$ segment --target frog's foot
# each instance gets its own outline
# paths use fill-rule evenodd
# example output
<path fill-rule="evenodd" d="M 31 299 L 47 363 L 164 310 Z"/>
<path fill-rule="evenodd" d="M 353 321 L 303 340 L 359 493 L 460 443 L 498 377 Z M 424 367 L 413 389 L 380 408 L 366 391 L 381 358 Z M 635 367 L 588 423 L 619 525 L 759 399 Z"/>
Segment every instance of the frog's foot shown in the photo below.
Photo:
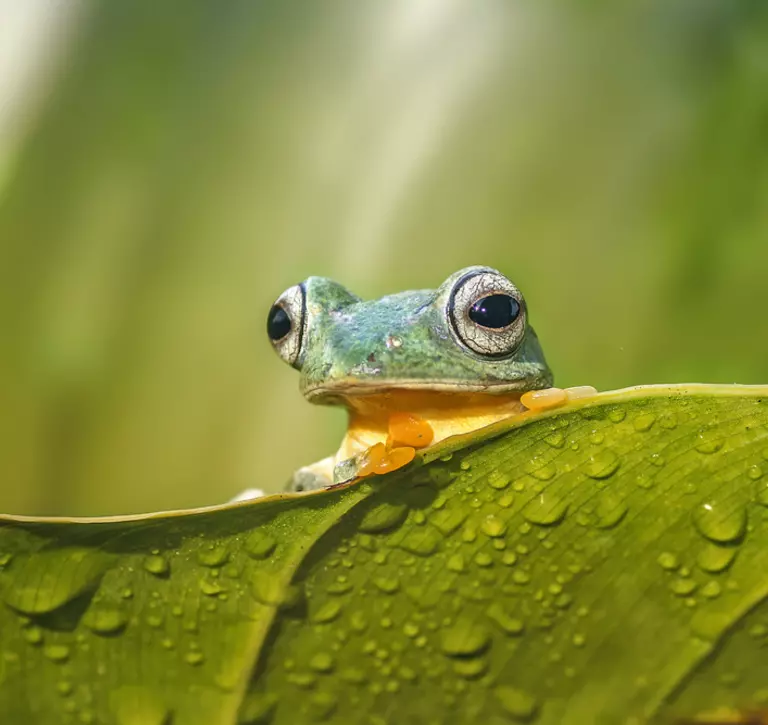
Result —
<path fill-rule="evenodd" d="M 238 495 L 231 499 L 230 499 L 229 503 L 233 503 L 251 500 L 265 496 L 265 492 L 261 489 L 253 488 L 248 488 L 239 493 Z"/>
<path fill-rule="evenodd" d="M 581 399 L 591 397 L 597 394 L 597 390 L 591 386 L 580 386 L 565 389 L 555 388 L 549 388 L 541 390 L 535 390 L 524 393 L 520 398 L 520 402 L 530 411 L 541 411 L 558 408 L 573 400 Z"/>
<path fill-rule="evenodd" d="M 333 456 L 308 466 L 305 466 L 295 471 L 291 478 L 285 486 L 285 490 L 291 492 L 302 492 L 311 491 L 324 488 L 333 484 L 332 472 L 333 470 Z"/>
<path fill-rule="evenodd" d="M 413 414 L 396 412 L 389 417 L 386 443 L 379 442 L 369 447 L 356 457 L 357 467 L 356 476 L 365 476 L 373 474 L 381 475 L 399 469 L 414 460 L 416 449 L 427 447 L 432 441 L 434 437 L 434 430 L 427 420 Z"/>

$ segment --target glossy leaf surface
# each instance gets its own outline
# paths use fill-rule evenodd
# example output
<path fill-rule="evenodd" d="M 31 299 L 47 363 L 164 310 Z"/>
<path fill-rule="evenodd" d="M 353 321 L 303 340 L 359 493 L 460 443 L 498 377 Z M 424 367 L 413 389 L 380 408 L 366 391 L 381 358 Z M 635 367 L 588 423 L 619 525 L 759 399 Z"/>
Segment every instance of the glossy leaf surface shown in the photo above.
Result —
<path fill-rule="evenodd" d="M 429 449 L 412 467 L 340 489 L 206 510 L 97 521 L 2 519 L 0 540 L 0 709 L 11 722 L 189 725 L 200 723 L 553 723 L 736 722 L 738 714 L 768 708 L 768 666 L 768 401 L 766 388 L 703 387 L 645 388 L 603 395 L 559 411 L 500 424 L 479 434 Z"/>

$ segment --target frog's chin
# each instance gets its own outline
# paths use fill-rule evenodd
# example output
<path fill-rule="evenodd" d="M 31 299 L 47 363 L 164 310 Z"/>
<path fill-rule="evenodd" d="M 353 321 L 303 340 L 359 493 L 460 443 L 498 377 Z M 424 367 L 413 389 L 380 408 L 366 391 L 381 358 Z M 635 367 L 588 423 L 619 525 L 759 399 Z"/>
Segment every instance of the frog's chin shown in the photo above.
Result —
<path fill-rule="evenodd" d="M 304 397 L 311 402 L 321 404 L 346 404 L 359 397 L 384 396 L 402 400 L 407 406 L 410 400 L 414 402 L 424 397 L 434 403 L 442 399 L 452 406 L 456 406 L 456 397 L 495 396 L 519 396 L 527 390 L 549 387 L 550 381 L 533 381 L 526 379 L 507 381 L 448 381 L 439 379 L 431 380 L 388 380 L 385 385 L 375 380 L 366 381 L 342 379 L 313 386 L 309 386 L 303 390 Z"/>

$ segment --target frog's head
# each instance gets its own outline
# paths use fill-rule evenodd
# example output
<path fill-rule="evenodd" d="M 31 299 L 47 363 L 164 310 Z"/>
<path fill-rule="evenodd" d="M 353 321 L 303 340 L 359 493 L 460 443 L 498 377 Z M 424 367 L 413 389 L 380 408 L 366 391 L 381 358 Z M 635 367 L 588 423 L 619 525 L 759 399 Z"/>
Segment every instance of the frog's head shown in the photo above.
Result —
<path fill-rule="evenodd" d="M 488 267 L 476 266 L 463 269 L 448 278 L 437 290 L 408 291 L 365 302 L 331 279 L 313 277 L 286 290 L 269 310 L 267 333 L 280 357 L 301 372 L 301 390 L 310 401 L 321 403 L 338 403 L 360 395 L 405 390 L 500 394 L 549 387 L 553 380 L 537 338 L 529 324 L 525 300 L 515 285 L 499 272 Z"/>

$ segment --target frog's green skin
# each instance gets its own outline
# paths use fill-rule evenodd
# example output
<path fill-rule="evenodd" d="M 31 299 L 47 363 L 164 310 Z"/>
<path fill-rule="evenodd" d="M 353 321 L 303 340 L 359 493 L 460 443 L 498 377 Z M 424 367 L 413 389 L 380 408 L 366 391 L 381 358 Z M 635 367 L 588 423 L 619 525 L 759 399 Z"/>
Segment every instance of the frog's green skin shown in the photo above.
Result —
<path fill-rule="evenodd" d="M 552 377 L 535 332 L 528 326 L 521 344 L 513 354 L 501 359 L 482 357 L 459 344 L 452 332 L 446 311 L 449 296 L 455 283 L 473 271 L 496 271 L 489 268 L 471 267 L 453 274 L 436 290 L 407 291 L 365 302 L 331 279 L 310 276 L 305 282 L 306 310 L 305 345 L 300 363 L 300 389 L 310 402 L 338 404 L 341 397 L 394 388 L 403 388 L 456 391 L 504 392 L 542 388 L 552 385 Z"/>
<path fill-rule="evenodd" d="M 276 344 L 279 353 L 301 373 L 300 390 L 310 402 L 345 406 L 353 410 L 360 397 L 396 391 L 438 391 L 443 394 L 477 393 L 495 395 L 551 387 L 552 376 L 535 333 L 528 323 L 525 302 L 516 288 L 497 271 L 487 267 L 470 267 L 456 272 L 435 290 L 407 291 L 364 302 L 335 281 L 320 277 L 310 277 L 304 283 L 287 291 L 276 303 L 286 309 L 291 307 L 280 301 L 293 294 L 293 335 L 301 335 L 293 340 L 290 357 Z M 487 284 L 492 284 L 498 277 L 514 291 L 522 309 L 517 342 L 514 347 L 497 356 L 482 355 L 462 342 L 454 320 L 458 317 L 473 326 L 465 313 L 454 306 L 459 295 L 453 291 L 462 288 L 467 295 L 488 293 Z M 294 476 L 293 487 L 306 488 L 330 483 L 327 472 L 340 461 L 332 457 L 300 471 Z M 348 462 L 343 475 L 348 478 L 355 471 Z M 340 449 L 349 454 L 349 447 Z"/>

